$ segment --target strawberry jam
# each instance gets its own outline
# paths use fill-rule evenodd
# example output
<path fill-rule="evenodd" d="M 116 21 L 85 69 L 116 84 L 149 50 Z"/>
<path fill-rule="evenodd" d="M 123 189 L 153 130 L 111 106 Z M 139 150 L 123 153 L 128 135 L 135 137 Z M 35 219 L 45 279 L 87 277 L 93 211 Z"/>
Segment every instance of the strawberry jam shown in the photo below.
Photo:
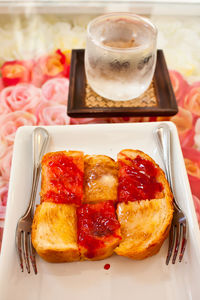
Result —
<path fill-rule="evenodd" d="M 109 270 L 110 268 L 110 264 L 105 264 L 104 267 L 105 270 Z"/>
<path fill-rule="evenodd" d="M 119 160 L 119 174 L 118 197 L 118 202 L 124 202 L 141 200 L 158 198 L 163 190 L 163 185 L 155 180 L 158 175 L 159 170 L 151 161 L 144 159 L 138 155 L 135 159 L 131 159 L 124 154 L 126 162 Z"/>
<path fill-rule="evenodd" d="M 42 197 L 42 201 L 48 201 L 56 203 L 63 203 L 67 204 L 71 203 L 75 204 L 80 205 L 82 200 L 83 194 L 83 157 L 80 155 L 74 156 L 66 155 L 65 152 L 58 152 L 50 157 L 46 163 L 48 180 L 48 189 L 44 196 Z M 45 161 L 42 162 L 45 163 Z"/>
<path fill-rule="evenodd" d="M 119 229 L 120 225 L 116 217 L 114 205 L 112 201 L 105 201 L 107 202 L 102 202 L 94 204 L 83 204 L 81 207 L 77 208 L 77 218 L 78 242 L 79 246 L 84 248 L 86 251 L 85 256 L 89 258 L 93 258 L 97 253 L 97 251 L 102 249 L 105 245 L 105 241 L 109 241 L 110 238 L 122 238 L 115 232 Z"/>

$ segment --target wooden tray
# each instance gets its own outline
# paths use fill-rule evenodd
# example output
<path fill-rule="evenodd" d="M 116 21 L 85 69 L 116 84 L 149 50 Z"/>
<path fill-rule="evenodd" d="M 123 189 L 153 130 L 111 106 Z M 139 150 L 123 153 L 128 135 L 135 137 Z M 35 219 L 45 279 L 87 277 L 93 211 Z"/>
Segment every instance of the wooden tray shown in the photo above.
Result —
<path fill-rule="evenodd" d="M 155 72 L 152 82 L 148 90 L 141 96 L 135 99 L 127 101 L 115 101 L 109 100 L 98 95 L 92 90 L 86 80 L 84 64 L 84 49 L 73 50 L 72 55 L 70 77 L 70 81 L 67 114 L 71 117 L 77 118 L 84 117 L 112 117 L 135 116 L 170 116 L 175 115 L 178 111 L 175 95 L 174 95 L 170 79 L 163 52 L 162 50 L 157 50 L 157 60 Z"/>

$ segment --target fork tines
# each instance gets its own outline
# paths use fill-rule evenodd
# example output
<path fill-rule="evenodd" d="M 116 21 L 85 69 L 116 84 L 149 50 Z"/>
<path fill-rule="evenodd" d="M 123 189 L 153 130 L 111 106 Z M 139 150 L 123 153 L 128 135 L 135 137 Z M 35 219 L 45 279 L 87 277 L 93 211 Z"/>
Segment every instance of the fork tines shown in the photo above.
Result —
<path fill-rule="evenodd" d="M 32 233 L 21 230 L 20 229 L 18 224 L 17 228 L 16 237 L 16 242 L 18 255 L 19 257 L 20 265 L 22 272 L 24 271 L 24 267 L 23 260 L 24 260 L 26 267 L 28 273 L 30 273 L 30 260 L 35 274 L 37 274 L 37 270 L 35 254 L 35 250 L 32 245 L 31 238 L 31 234 Z"/>
<path fill-rule="evenodd" d="M 173 264 L 175 264 L 176 260 L 179 250 L 180 249 L 179 257 L 179 262 L 181 262 L 183 258 L 184 252 L 186 247 L 187 239 L 187 234 L 186 230 L 187 226 L 186 222 L 186 218 L 183 214 L 181 210 L 175 206 L 175 209 L 171 227 L 169 234 L 169 244 L 167 256 L 166 260 L 166 264 L 168 265 L 173 252 L 172 263 Z M 181 244 L 181 248 L 180 248 L 180 244 Z"/>

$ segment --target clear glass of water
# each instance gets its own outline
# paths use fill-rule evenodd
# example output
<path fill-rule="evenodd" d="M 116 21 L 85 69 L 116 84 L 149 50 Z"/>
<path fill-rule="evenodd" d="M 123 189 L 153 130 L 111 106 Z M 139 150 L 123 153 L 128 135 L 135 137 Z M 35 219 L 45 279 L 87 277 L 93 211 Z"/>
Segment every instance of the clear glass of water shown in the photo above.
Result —
<path fill-rule="evenodd" d="M 156 49 L 157 35 L 157 29 L 149 20 L 140 16 L 129 13 L 112 13 L 98 17 L 90 22 L 87 29 L 87 41 L 85 53 L 85 68 L 87 80 L 93 90 L 102 97 L 118 101 L 134 99 L 138 97 L 147 90 L 152 80 L 155 68 L 157 48 Z"/>

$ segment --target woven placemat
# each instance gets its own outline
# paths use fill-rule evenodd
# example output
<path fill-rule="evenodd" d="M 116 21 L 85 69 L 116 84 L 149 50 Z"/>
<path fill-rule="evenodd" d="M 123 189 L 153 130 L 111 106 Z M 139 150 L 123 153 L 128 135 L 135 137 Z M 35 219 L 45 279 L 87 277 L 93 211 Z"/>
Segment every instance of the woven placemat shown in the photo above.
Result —
<path fill-rule="evenodd" d="M 94 92 L 88 83 L 86 81 L 85 92 L 85 106 L 90 107 L 141 107 L 154 107 L 158 105 L 155 89 L 154 82 L 152 81 L 147 91 L 146 91 L 139 97 L 131 100 L 125 101 L 115 101 L 104 98 Z"/>

